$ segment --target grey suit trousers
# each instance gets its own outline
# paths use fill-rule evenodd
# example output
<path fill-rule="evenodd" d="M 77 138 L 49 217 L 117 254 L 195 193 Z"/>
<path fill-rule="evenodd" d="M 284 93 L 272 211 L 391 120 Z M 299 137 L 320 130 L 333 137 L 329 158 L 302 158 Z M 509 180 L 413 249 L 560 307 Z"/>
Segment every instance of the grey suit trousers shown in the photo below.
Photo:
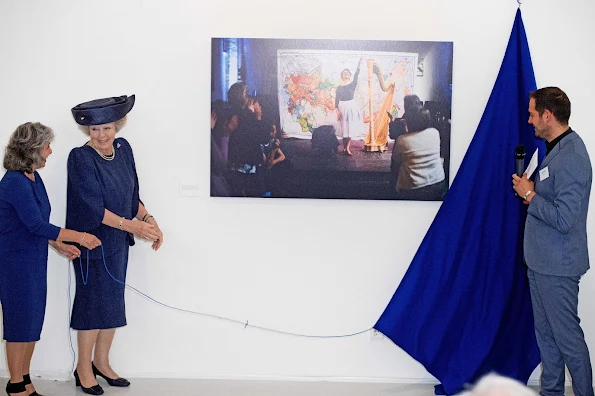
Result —
<path fill-rule="evenodd" d="M 540 274 L 529 269 L 528 273 L 535 324 L 536 337 L 542 360 L 541 390 L 540 394 L 544 396 L 557 396 L 564 395 L 565 365 L 567 366 L 572 378 L 573 389 L 575 396 L 593 396 L 593 380 L 589 353 L 580 324 L 578 309 L 579 276 L 553 276 Z"/>

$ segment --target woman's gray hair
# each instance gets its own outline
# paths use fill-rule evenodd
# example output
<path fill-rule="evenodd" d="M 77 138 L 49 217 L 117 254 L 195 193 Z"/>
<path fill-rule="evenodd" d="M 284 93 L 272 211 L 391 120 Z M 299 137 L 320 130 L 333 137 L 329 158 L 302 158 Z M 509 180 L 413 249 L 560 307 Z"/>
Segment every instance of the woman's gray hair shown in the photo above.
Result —
<path fill-rule="evenodd" d="M 517 380 L 505 377 L 494 373 L 490 373 L 479 380 L 475 386 L 471 389 L 457 394 L 457 396 L 538 396 L 538 393 Z"/>
<path fill-rule="evenodd" d="M 52 129 L 38 122 L 34 123 L 28 122 L 17 127 L 11 136 L 5 150 L 3 165 L 6 170 L 13 170 L 22 172 L 33 173 L 35 166 L 43 163 L 41 152 L 45 145 L 51 143 L 54 138 L 54 133 Z"/>
<path fill-rule="evenodd" d="M 123 118 L 117 121 L 115 121 L 115 128 L 117 134 L 125 125 L 127 121 L 127 116 L 124 116 Z M 86 135 L 90 136 L 90 126 L 79 125 L 79 129 L 83 131 Z"/>

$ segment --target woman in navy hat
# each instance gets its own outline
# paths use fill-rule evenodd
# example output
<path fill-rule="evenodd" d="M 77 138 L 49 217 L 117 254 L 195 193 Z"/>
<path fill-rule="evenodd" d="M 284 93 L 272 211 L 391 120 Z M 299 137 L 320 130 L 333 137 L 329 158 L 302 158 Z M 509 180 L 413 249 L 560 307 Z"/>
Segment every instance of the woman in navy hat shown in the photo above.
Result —
<path fill-rule="evenodd" d="M 132 109 L 135 99 L 134 95 L 95 100 L 77 105 L 72 110 L 73 117 L 89 136 L 89 141 L 82 146 L 73 149 L 68 157 L 67 225 L 78 230 L 96 233 L 102 240 L 103 248 L 84 253 L 74 264 L 76 276 L 76 290 L 70 326 L 78 331 L 78 363 L 75 372 L 76 385 L 89 394 L 102 394 L 103 390 L 96 380 L 96 374 L 102 377 L 112 386 L 129 386 L 129 382 L 115 373 L 109 362 L 109 353 L 116 328 L 126 325 L 124 290 L 129 249 L 135 242 L 134 236 L 151 242 L 154 250 L 158 250 L 163 241 L 163 235 L 154 217 L 150 215 L 139 198 L 139 187 L 133 154 L 130 144 L 124 138 L 116 138 L 116 133 L 124 126 L 126 114 Z"/>
<path fill-rule="evenodd" d="M 43 124 L 29 122 L 19 126 L 11 136 L 5 152 L 3 166 L 7 171 L 0 182 L 0 299 L 2 306 L 4 335 L 10 379 L 5 390 L 10 395 L 30 395 L 39 396 L 30 381 L 29 368 L 36 341 L 40 339 L 46 308 L 48 243 L 61 254 L 72 260 L 81 254 L 77 247 L 65 244 L 62 241 L 76 242 L 88 249 L 93 249 L 101 244 L 94 235 L 61 228 L 49 223 L 51 207 L 44 184 L 37 170 L 44 167 L 48 157 L 52 152 L 50 144 L 54 137 L 53 131 Z"/>

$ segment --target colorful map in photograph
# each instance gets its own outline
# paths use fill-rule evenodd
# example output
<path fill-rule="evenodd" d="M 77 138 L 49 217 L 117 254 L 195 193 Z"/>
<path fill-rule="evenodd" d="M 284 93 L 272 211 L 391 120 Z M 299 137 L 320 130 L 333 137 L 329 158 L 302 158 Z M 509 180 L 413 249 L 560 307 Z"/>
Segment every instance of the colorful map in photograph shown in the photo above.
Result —
<path fill-rule="evenodd" d="M 390 112 L 395 117 L 400 117 L 403 112 L 403 97 L 414 92 L 414 78 L 417 65 L 417 54 L 413 53 L 355 51 L 277 50 L 278 74 L 278 92 L 281 126 L 284 136 L 309 139 L 313 128 L 323 125 L 334 125 L 338 122 L 335 110 L 335 90 L 341 83 L 341 71 L 348 68 L 354 76 L 359 61 L 363 56 L 357 86 L 354 98 L 365 121 L 369 121 L 369 92 L 367 60 L 372 60 L 380 67 L 386 86 L 393 82 L 396 88 Z M 377 75 L 372 73 L 372 99 L 373 113 L 379 110 L 388 94 L 382 90 Z M 355 138 L 364 138 L 367 127 L 362 129 L 363 135 Z"/>

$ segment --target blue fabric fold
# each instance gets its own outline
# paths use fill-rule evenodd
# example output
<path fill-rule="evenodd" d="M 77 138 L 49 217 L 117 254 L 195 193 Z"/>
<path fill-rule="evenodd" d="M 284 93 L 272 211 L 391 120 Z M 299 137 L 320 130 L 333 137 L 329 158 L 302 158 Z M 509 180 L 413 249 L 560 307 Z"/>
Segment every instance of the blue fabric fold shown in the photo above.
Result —
<path fill-rule="evenodd" d="M 455 394 L 488 372 L 494 372 L 526 382 L 540 360 L 534 332 L 533 316 L 525 264 L 523 260 L 522 237 L 527 208 L 514 193 L 511 182 L 514 171 L 514 152 L 517 145 L 524 144 L 529 159 L 537 147 L 540 161 L 546 152 L 543 141 L 535 138 L 533 128 L 527 123 L 529 94 L 536 86 L 528 43 L 519 8 L 501 68 L 480 123 L 449 191 L 399 286 L 374 328 L 384 334 L 421 364 L 442 383 L 436 387 L 436 393 Z"/>

